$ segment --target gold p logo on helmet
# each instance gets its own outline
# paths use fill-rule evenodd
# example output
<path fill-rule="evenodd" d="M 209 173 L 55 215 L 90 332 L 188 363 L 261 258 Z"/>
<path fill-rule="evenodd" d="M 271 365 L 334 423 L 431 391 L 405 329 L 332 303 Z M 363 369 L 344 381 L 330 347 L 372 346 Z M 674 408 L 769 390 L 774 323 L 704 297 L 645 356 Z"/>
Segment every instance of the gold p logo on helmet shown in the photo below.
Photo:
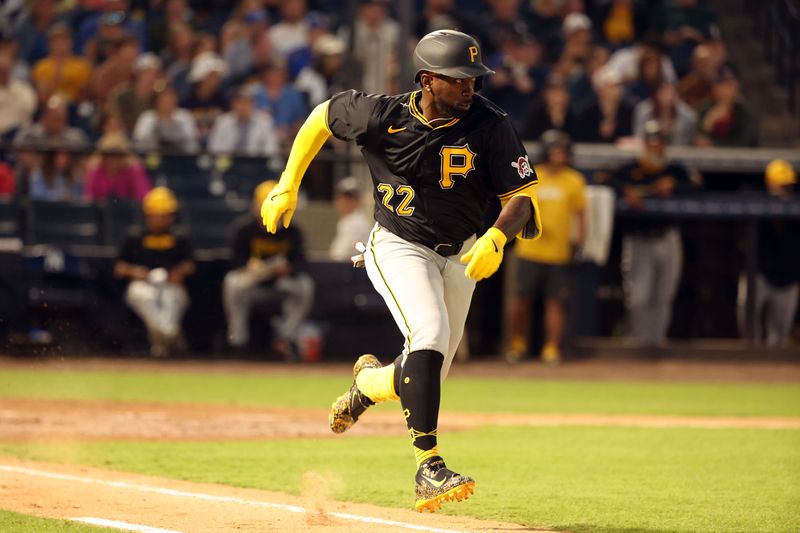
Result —
<path fill-rule="evenodd" d="M 473 64 L 475 61 L 475 59 L 479 52 L 477 47 L 475 46 L 470 46 L 469 49 L 470 56 L 470 60 Z"/>
<path fill-rule="evenodd" d="M 173 192 L 169 189 L 165 187 L 156 187 L 146 194 L 142 204 L 144 213 L 148 215 L 158 215 L 175 213 L 178 208 L 178 202 Z"/>

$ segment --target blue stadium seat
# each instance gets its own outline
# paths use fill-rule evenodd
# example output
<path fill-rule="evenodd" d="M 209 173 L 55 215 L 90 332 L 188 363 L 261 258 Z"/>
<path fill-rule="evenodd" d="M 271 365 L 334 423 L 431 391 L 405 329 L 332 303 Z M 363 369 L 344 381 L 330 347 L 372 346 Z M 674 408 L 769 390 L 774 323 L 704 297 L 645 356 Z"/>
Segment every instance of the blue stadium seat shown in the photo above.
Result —
<path fill-rule="evenodd" d="M 257 185 L 263 181 L 271 179 L 277 180 L 279 176 L 276 172 L 268 167 L 268 160 L 264 158 L 246 158 L 238 157 L 232 160 L 230 168 L 225 173 L 224 180 L 228 189 L 236 192 L 241 198 L 249 198 Z"/>
<path fill-rule="evenodd" d="M 20 236 L 20 207 L 18 200 L 10 199 L 2 199 L 0 202 L 0 238 L 11 238 Z"/>
<path fill-rule="evenodd" d="M 103 236 L 104 244 L 116 246 L 120 244 L 132 228 L 138 226 L 142 226 L 143 220 L 140 203 L 128 200 L 112 199 L 108 204 L 103 207 Z"/>
<path fill-rule="evenodd" d="M 200 173 L 190 175 L 176 174 L 164 175 L 166 181 L 165 185 L 174 191 L 176 196 L 181 199 L 207 199 L 214 198 L 209 188 L 210 182 L 210 177 L 208 173 Z"/>
<path fill-rule="evenodd" d="M 250 206 L 249 202 L 242 202 L 231 204 L 227 202 L 214 200 L 202 201 L 183 201 L 183 215 L 188 221 L 191 238 L 194 246 L 199 249 L 226 248 L 230 246 L 230 238 L 233 225 L 237 218 L 247 212 Z"/>
<path fill-rule="evenodd" d="M 28 244 L 48 244 L 61 246 L 80 245 L 101 245 L 100 218 L 99 208 L 95 204 L 87 202 L 65 202 L 31 201 L 28 213 Z"/>

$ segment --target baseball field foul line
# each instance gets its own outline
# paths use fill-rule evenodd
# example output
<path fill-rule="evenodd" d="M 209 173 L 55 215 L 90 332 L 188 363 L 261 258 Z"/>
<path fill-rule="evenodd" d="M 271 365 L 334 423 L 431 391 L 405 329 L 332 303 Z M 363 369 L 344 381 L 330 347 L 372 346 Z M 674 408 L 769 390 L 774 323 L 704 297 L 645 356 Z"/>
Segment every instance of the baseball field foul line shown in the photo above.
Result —
<path fill-rule="evenodd" d="M 132 490 L 140 492 L 151 493 L 209 501 L 227 503 L 233 503 L 281 510 L 296 513 L 305 513 L 309 511 L 305 507 L 263 501 L 185 491 L 118 481 L 113 481 L 87 477 L 64 474 L 8 465 L 0 465 L 0 470 L 39 477 L 90 484 L 101 485 L 116 488 Z M 351 521 L 389 526 L 411 530 L 424 531 L 436 533 L 465 533 L 457 530 L 438 528 L 366 516 L 335 512 L 329 512 L 328 515 Z"/>
<path fill-rule="evenodd" d="M 134 531 L 142 533 L 184 533 L 180 531 L 157 528 L 143 525 L 133 524 L 126 522 L 90 517 L 82 517 L 78 518 L 69 518 L 70 521 L 78 522 L 106 527 L 111 527 L 128 531 Z"/>

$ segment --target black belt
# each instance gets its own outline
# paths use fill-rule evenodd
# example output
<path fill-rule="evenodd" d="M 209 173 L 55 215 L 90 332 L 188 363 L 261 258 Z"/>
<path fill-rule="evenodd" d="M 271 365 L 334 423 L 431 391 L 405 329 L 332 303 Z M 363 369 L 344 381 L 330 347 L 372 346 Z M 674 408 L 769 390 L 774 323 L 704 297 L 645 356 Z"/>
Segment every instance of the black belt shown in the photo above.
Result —
<path fill-rule="evenodd" d="M 459 253 L 463 245 L 463 241 L 456 243 L 442 243 L 436 244 L 431 247 L 435 252 L 444 257 L 452 256 Z"/>

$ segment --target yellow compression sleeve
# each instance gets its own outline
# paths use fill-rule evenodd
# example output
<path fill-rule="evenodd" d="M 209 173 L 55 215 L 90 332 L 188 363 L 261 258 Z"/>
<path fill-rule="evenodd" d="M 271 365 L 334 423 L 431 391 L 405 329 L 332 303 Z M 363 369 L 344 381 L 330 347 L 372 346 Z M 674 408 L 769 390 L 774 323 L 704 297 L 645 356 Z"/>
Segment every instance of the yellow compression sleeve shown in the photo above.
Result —
<path fill-rule="evenodd" d="M 535 183 L 532 183 L 520 189 L 500 196 L 499 197 L 503 208 L 511 198 L 519 196 L 524 196 L 530 199 L 532 206 L 533 213 L 530 220 L 526 224 L 518 235 L 518 238 L 536 240 L 541 236 L 542 229 L 541 214 L 535 189 Z"/>
<path fill-rule="evenodd" d="M 285 189 L 299 189 L 300 183 L 309 165 L 323 145 L 332 134 L 327 123 L 329 101 L 325 101 L 314 108 L 298 132 L 294 140 L 285 169 L 278 184 Z"/>

